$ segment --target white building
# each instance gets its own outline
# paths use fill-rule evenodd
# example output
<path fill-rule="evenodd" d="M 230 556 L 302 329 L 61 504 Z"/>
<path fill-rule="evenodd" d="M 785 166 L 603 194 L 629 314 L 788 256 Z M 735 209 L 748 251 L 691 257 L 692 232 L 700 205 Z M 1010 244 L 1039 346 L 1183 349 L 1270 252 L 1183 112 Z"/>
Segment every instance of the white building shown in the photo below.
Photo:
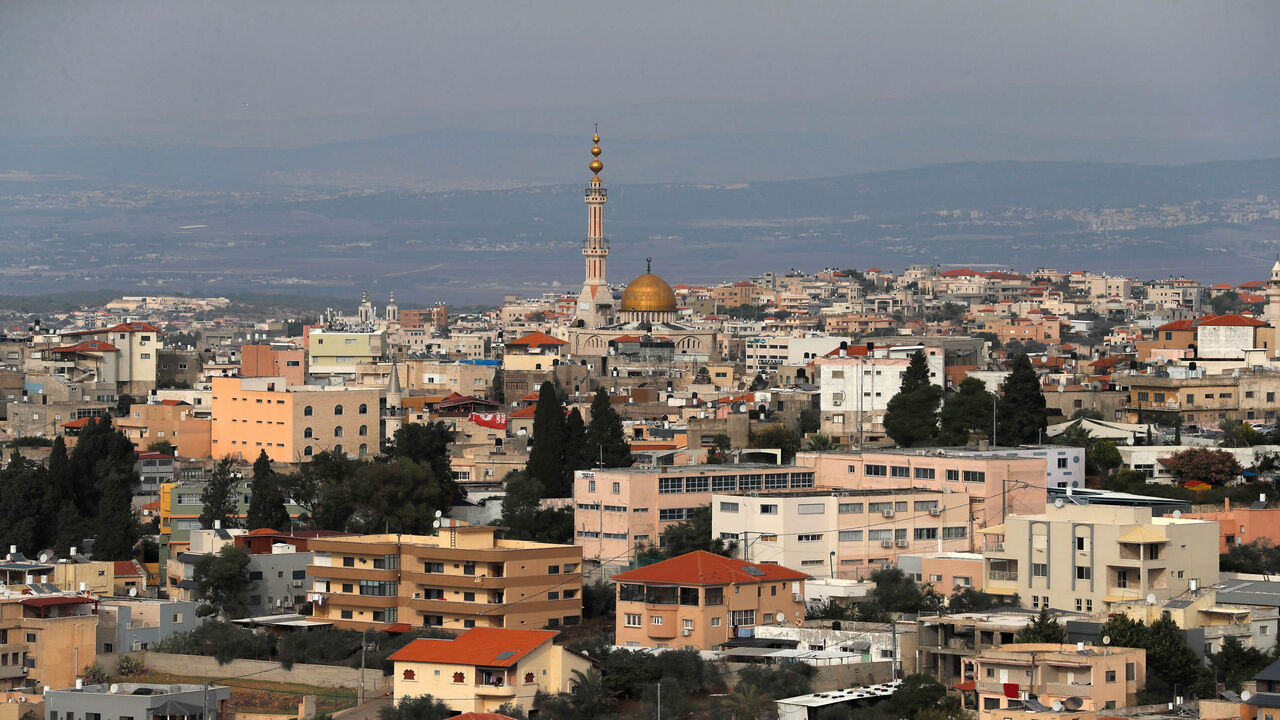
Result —
<path fill-rule="evenodd" d="M 864 442 L 883 436 L 883 416 L 889 401 L 901 388 L 902 376 L 909 367 L 911 356 L 918 351 L 924 352 L 929 370 L 930 382 L 941 387 L 945 381 L 943 349 L 938 347 L 901 346 L 871 349 L 869 353 L 864 348 L 857 348 L 862 354 L 843 354 L 832 357 L 823 357 L 814 362 L 820 390 L 821 433 L 833 437 L 857 437 Z"/>

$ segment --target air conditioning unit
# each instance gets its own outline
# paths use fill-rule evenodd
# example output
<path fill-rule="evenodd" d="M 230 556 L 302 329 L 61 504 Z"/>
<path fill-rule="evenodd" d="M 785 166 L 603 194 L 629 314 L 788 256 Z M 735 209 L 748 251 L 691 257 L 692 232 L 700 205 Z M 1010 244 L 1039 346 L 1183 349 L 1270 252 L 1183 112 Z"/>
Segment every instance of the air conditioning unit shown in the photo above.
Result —
<path fill-rule="evenodd" d="M 929 510 L 929 514 L 934 517 L 938 517 L 942 514 L 942 509 L 938 507 L 934 507 Z"/>
<path fill-rule="evenodd" d="M 889 548 L 893 547 L 893 540 L 883 540 L 881 544 L 882 548 Z"/>
<path fill-rule="evenodd" d="M 882 512 L 883 517 L 890 518 L 894 517 L 895 513 L 894 509 L 887 509 Z"/>
<path fill-rule="evenodd" d="M 908 547 L 909 543 L 907 540 L 898 540 L 896 543 L 897 547 L 904 548 Z"/>
<path fill-rule="evenodd" d="M 803 596 L 799 593 L 793 593 L 793 601 L 796 602 L 800 602 L 803 600 Z"/>
<path fill-rule="evenodd" d="M 681 632 L 682 636 L 690 636 L 692 632 L 692 628 L 682 628 Z"/>

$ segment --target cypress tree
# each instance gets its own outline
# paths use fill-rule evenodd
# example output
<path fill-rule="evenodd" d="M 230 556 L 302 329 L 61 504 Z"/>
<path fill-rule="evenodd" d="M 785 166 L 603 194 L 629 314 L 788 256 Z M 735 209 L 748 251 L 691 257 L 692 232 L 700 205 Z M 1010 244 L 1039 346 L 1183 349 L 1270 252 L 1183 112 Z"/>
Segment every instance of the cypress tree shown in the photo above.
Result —
<path fill-rule="evenodd" d="M 1037 442 L 1047 426 L 1047 410 L 1039 379 L 1026 354 L 1019 354 L 1013 360 L 1010 373 L 1005 381 L 1002 395 L 997 404 L 997 436 L 992 442 L 1010 446 Z"/>
<path fill-rule="evenodd" d="M 564 452 L 567 429 L 565 415 L 554 383 L 547 381 L 540 386 L 538 403 L 535 411 L 532 443 L 526 467 L 528 475 L 545 489 L 547 497 L 568 497 L 572 495 L 571 483 L 567 482 L 564 466 Z"/>
<path fill-rule="evenodd" d="M 223 529 L 238 527 L 237 479 L 233 474 L 233 460 L 228 456 L 219 461 L 215 466 L 211 477 L 201 494 L 202 511 L 199 519 L 202 529 L 212 529 L 218 522 Z"/>
<path fill-rule="evenodd" d="M 277 531 L 287 529 L 290 523 L 280 479 L 272 467 L 270 458 L 263 449 L 253 465 L 253 476 L 250 487 L 251 500 L 246 519 L 248 529 L 270 528 Z"/>
<path fill-rule="evenodd" d="M 631 455 L 631 448 L 626 438 L 622 423 L 621 417 L 613 407 L 608 394 L 603 387 L 599 387 L 594 397 L 591 408 L 591 419 L 586 432 L 587 449 L 591 456 L 593 463 L 598 462 L 603 456 L 603 467 L 607 468 L 630 467 L 634 461 Z"/>
<path fill-rule="evenodd" d="M 901 447 L 910 447 L 927 443 L 938 435 L 938 409 L 942 393 L 941 388 L 930 381 L 929 370 L 923 351 L 916 351 L 912 356 L 907 371 L 903 374 L 900 390 L 888 403 L 883 422 L 886 433 Z"/>
<path fill-rule="evenodd" d="M 572 471 L 591 468 L 596 462 L 586 442 L 586 424 L 579 409 L 575 407 L 570 412 L 566 421 L 566 430 L 564 454 L 565 468 L 572 481 Z"/>

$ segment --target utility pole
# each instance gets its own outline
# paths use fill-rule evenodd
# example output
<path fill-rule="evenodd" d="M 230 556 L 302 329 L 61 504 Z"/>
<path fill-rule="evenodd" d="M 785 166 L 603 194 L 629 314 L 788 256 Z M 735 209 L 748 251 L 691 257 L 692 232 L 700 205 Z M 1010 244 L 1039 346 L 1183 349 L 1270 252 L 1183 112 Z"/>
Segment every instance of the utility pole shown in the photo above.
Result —
<path fill-rule="evenodd" d="M 360 675 L 358 687 L 359 688 L 358 697 L 358 705 L 363 705 L 365 700 L 365 670 L 366 660 L 367 634 L 368 628 L 365 628 L 362 632 L 361 652 Z"/>
<path fill-rule="evenodd" d="M 203 683 L 202 690 L 202 720 L 208 720 L 208 691 L 211 684 L 207 681 Z"/>
<path fill-rule="evenodd" d="M 994 447 L 997 445 L 996 434 L 997 420 L 997 403 L 998 393 L 994 392 L 992 394 L 993 398 L 992 407 L 992 423 L 991 446 Z"/>
<path fill-rule="evenodd" d="M 661 679 L 657 683 L 657 720 L 661 720 Z"/>
<path fill-rule="evenodd" d="M 896 626 L 896 614 L 890 614 L 891 636 L 891 681 L 898 679 L 897 663 L 898 649 Z"/>

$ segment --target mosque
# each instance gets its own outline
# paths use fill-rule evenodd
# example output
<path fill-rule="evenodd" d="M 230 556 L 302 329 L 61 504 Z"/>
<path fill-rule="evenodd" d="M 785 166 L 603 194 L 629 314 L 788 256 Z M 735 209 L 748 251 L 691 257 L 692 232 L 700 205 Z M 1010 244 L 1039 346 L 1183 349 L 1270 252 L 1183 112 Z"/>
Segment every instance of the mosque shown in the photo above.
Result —
<path fill-rule="evenodd" d="M 647 259 L 646 272 L 627 284 L 617 308 L 606 278 L 606 263 L 610 246 L 603 229 L 603 208 L 607 200 L 607 191 L 599 175 L 603 169 L 599 133 L 594 136 L 589 166 L 592 176 L 585 191 L 585 201 L 588 206 L 588 233 L 582 247 L 585 264 L 584 284 L 576 306 L 575 319 L 567 329 L 568 351 L 576 355 L 601 356 L 609 354 L 609 342 L 621 338 L 649 337 L 674 344 L 676 359 L 704 363 L 712 359 L 716 347 L 714 331 L 678 323 L 678 306 L 674 291 L 662 278 L 652 273 L 652 258 Z"/>

